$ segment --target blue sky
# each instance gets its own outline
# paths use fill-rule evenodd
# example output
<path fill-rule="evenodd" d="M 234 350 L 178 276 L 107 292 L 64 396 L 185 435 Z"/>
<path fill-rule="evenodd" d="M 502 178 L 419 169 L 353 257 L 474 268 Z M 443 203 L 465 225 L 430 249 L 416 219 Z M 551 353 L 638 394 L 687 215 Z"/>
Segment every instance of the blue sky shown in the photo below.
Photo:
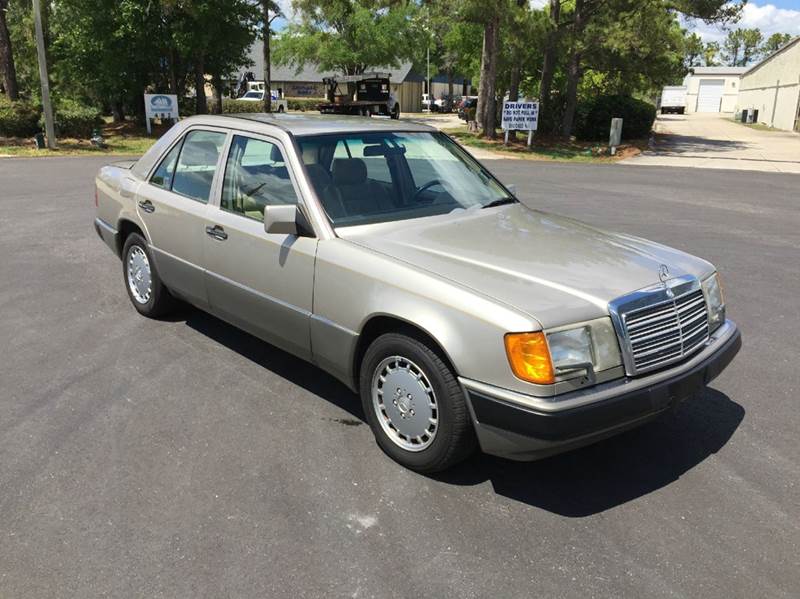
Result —
<path fill-rule="evenodd" d="M 800 10 L 800 0 L 774 0 L 772 3 L 779 8 Z"/>
<path fill-rule="evenodd" d="M 744 8 L 741 20 L 735 24 L 733 28 L 759 28 L 767 36 L 773 33 L 788 33 L 794 36 L 800 36 L 800 0 L 750 0 Z M 708 25 L 699 21 L 690 21 L 686 23 L 688 29 L 695 31 L 706 41 L 721 41 L 726 35 L 726 31 L 720 27 Z"/>

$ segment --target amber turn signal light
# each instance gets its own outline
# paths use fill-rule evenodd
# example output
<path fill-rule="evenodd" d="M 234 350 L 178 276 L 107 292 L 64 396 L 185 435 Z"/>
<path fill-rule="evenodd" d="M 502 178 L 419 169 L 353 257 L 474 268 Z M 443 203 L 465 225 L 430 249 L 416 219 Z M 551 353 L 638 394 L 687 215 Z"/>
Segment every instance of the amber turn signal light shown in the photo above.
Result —
<path fill-rule="evenodd" d="M 551 359 L 545 335 L 542 331 L 531 333 L 510 333 L 505 335 L 504 340 L 509 363 L 515 376 L 525 381 L 537 384 L 552 384 L 556 381 Z"/>

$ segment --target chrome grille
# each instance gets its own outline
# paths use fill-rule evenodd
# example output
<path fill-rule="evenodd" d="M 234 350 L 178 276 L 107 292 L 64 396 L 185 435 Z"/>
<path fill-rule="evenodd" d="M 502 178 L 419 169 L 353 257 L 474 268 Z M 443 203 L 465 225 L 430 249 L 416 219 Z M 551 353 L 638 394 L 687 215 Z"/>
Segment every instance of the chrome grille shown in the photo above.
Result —
<path fill-rule="evenodd" d="M 612 311 L 620 336 L 628 374 L 640 374 L 679 361 L 704 345 L 709 336 L 708 321 L 705 298 L 696 279 L 675 281 L 671 288 L 663 287 L 635 293 L 628 302 L 625 297 L 612 303 Z"/>

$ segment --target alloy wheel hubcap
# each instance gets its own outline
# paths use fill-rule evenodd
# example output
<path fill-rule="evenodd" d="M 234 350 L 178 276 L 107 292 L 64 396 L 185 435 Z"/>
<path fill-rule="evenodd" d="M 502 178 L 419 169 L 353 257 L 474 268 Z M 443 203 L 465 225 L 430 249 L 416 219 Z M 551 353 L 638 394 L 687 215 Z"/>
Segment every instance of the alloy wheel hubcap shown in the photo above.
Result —
<path fill-rule="evenodd" d="M 140 304 L 146 304 L 150 299 L 152 291 L 152 280 L 150 264 L 146 254 L 142 248 L 138 246 L 133 246 L 128 253 L 127 268 L 127 277 L 130 290 L 135 300 Z"/>
<path fill-rule="evenodd" d="M 427 448 L 434 440 L 438 427 L 438 406 L 435 394 L 429 380 L 420 367 L 410 360 L 401 356 L 392 356 L 386 358 L 376 367 L 372 382 L 372 397 L 374 410 L 383 430 L 392 441 L 404 450 L 416 452 Z"/>

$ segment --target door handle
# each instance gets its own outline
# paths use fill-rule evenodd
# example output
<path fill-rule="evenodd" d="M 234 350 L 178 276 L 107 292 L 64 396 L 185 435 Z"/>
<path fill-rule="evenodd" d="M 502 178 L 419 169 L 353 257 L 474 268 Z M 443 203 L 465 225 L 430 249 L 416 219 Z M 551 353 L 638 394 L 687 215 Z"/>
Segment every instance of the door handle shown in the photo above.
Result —
<path fill-rule="evenodd" d="M 148 213 L 151 213 L 155 211 L 155 207 L 150 200 L 144 200 L 138 202 L 139 207 L 144 211 Z"/>
<path fill-rule="evenodd" d="M 225 240 L 229 237 L 222 227 L 218 225 L 212 226 L 206 226 L 205 230 L 208 235 L 215 238 L 219 240 Z"/>

